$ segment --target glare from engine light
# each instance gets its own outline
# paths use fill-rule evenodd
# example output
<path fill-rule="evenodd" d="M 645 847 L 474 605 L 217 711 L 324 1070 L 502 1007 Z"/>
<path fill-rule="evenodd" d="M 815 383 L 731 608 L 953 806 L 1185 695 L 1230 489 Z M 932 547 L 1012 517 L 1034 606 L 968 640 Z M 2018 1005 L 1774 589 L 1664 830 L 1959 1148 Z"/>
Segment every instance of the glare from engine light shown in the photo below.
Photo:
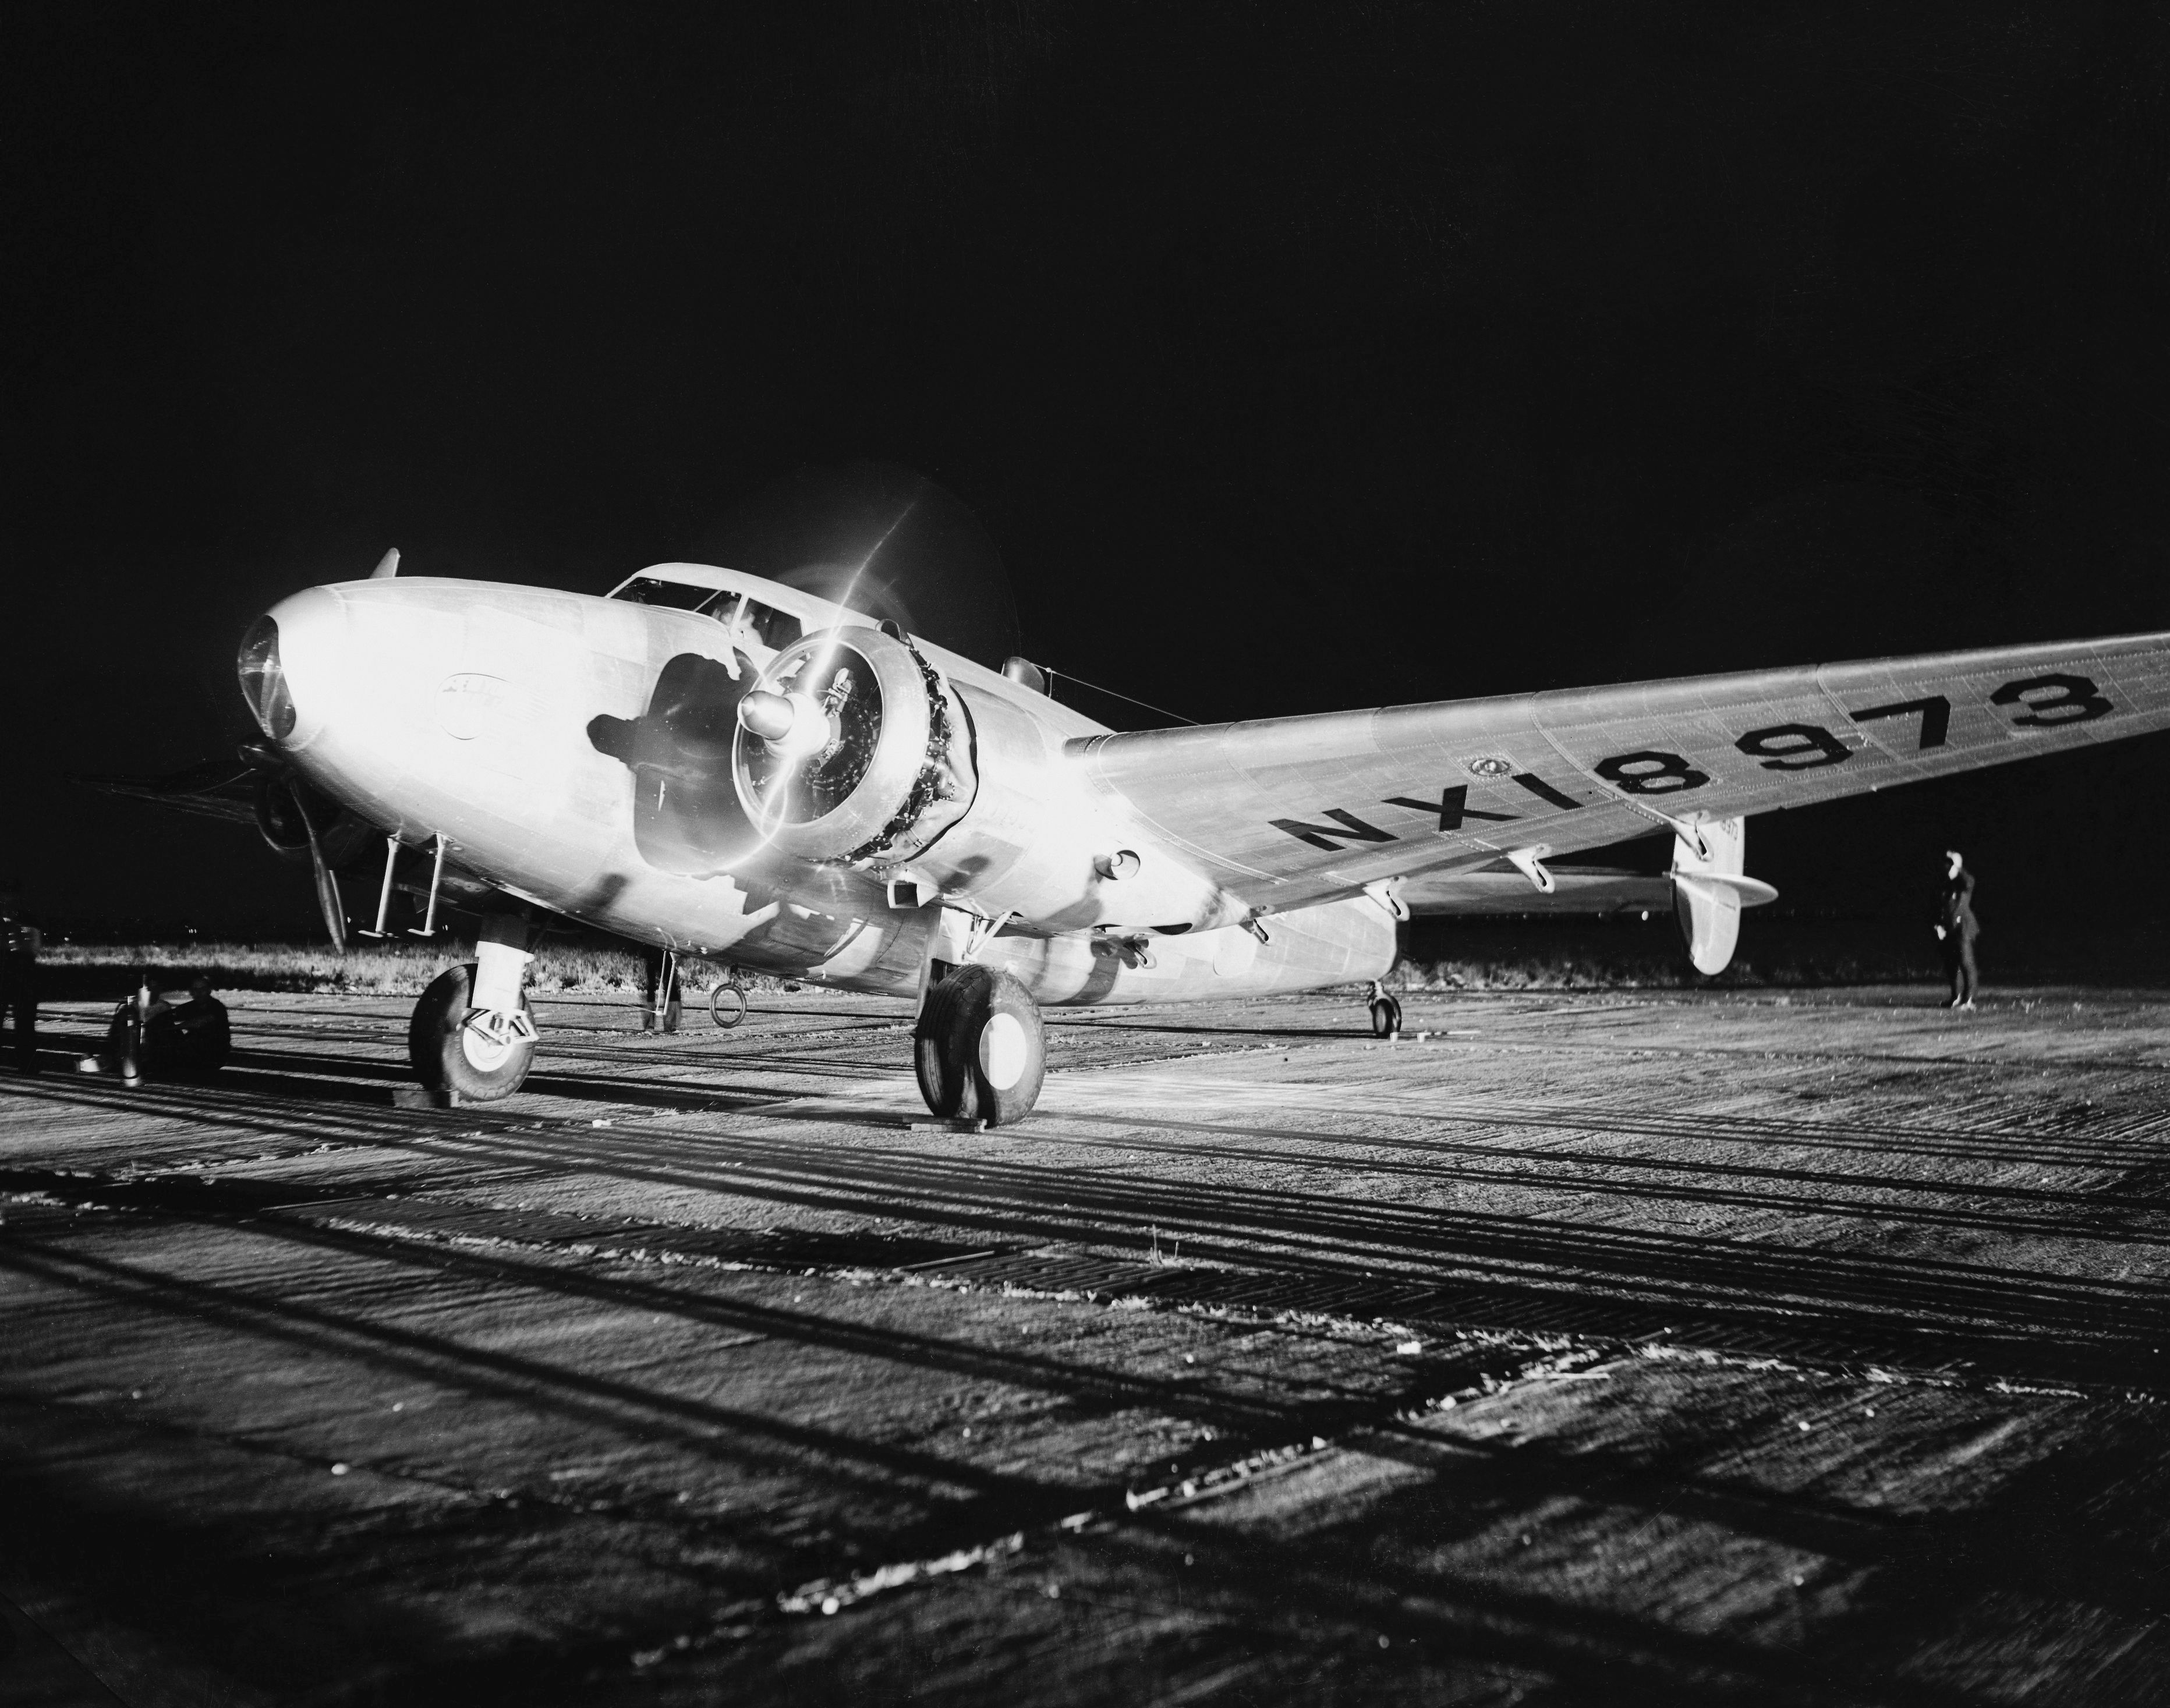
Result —
<path fill-rule="evenodd" d="M 759 832 L 759 840 L 732 864 L 757 857 L 772 846 L 781 826 L 801 763 L 826 748 L 836 734 L 831 716 L 820 702 L 796 686 L 781 693 L 758 688 L 741 697 L 738 717 L 742 728 L 760 739 L 783 761 L 751 814 Z M 846 611 L 856 611 L 853 601 L 858 585 L 879 552 L 918 505 L 916 494 L 868 550 L 846 585 L 832 601 Z M 842 637 L 842 624 L 831 630 L 821 651 L 806 662 L 796 675 L 797 683 L 819 683 L 829 678 Z"/>

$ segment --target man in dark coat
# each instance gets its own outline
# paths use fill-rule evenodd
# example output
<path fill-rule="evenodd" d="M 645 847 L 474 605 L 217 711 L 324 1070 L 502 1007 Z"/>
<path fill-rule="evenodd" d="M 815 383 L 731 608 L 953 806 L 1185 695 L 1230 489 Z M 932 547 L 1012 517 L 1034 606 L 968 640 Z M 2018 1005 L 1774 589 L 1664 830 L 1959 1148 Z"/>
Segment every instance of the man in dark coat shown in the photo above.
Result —
<path fill-rule="evenodd" d="M 162 1077 L 198 1081 L 213 1076 L 225 1065 L 231 1050 L 230 1022 L 226 1006 L 214 995 L 209 976 L 198 973 L 190 982 L 190 1000 L 178 1004 L 163 996 L 152 1005 L 145 1028 L 146 1068 Z"/>
<path fill-rule="evenodd" d="M 1941 891 L 1938 919 L 1935 929 L 1942 946 L 1951 993 L 1948 1007 L 1973 1010 L 1977 985 L 1975 942 L 1980 930 L 1971 905 L 1975 886 L 1975 874 L 1964 869 L 1960 852 L 1947 850 L 1948 873 Z"/>
<path fill-rule="evenodd" d="M 20 882 L 0 878 L 0 1015 L 11 1021 L 15 1029 L 14 1048 L 17 1067 L 24 1074 L 38 1073 L 36 1026 L 38 958 L 42 937 L 34 923 L 23 912 Z"/>

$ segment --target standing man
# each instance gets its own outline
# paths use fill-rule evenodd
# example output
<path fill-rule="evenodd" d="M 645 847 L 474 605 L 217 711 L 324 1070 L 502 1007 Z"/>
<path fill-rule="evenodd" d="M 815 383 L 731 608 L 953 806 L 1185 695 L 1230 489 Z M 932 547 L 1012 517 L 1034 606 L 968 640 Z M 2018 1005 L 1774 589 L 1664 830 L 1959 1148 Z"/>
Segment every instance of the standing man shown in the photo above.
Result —
<path fill-rule="evenodd" d="M 1976 881 L 1974 873 L 1964 869 L 1960 852 L 1947 850 L 1948 872 L 1942 889 L 1936 934 L 1941 942 L 1951 994 L 1947 1007 L 1973 1010 L 1978 979 L 1974 942 L 1980 930 L 1971 905 Z"/>
<path fill-rule="evenodd" d="M 27 1076 L 39 1073 L 36 1037 L 37 959 L 42 941 L 40 931 L 23 913 L 21 882 L 17 878 L 0 878 L 0 1016 L 12 1019 L 15 1030 L 15 1054 L 18 1069 Z"/>

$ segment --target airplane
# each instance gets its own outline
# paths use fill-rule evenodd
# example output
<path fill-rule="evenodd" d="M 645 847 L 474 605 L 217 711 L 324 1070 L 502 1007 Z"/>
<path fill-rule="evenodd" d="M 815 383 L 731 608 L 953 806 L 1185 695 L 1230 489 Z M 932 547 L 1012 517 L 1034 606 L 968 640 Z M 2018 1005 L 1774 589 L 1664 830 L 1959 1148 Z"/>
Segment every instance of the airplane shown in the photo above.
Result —
<path fill-rule="evenodd" d="M 299 590 L 255 620 L 239 646 L 238 680 L 261 736 L 199 800 L 244 786 L 266 839 L 313 865 L 330 929 L 342 931 L 336 877 L 384 839 L 377 932 L 395 884 L 479 915 L 475 960 L 441 974 L 411 1017 L 409 1059 L 421 1084 L 446 1098 L 487 1102 L 518 1090 L 539 1044 L 524 984 L 542 921 L 559 915 L 659 948 L 840 989 L 916 998 L 915 1075 L 935 1116 L 996 1127 L 1032 1110 L 1045 1076 L 1044 1007 L 1249 997 L 1368 982 L 1374 1031 L 1396 1034 L 1401 1015 L 1382 980 L 1411 913 L 1674 909 L 1692 964 L 1715 974 L 1733 955 L 1741 911 L 1777 894 L 1744 871 L 1747 817 L 2170 727 L 2170 632 L 1983 649 L 1120 734 L 1051 697 L 1045 671 L 1018 656 L 996 670 L 840 601 L 734 569 L 677 562 L 644 568 L 601 596 L 489 582 L 400 576 L 396 551 L 369 578 Z M 1672 867 L 1659 878 L 1569 862 L 1653 832 L 1672 836 Z"/>

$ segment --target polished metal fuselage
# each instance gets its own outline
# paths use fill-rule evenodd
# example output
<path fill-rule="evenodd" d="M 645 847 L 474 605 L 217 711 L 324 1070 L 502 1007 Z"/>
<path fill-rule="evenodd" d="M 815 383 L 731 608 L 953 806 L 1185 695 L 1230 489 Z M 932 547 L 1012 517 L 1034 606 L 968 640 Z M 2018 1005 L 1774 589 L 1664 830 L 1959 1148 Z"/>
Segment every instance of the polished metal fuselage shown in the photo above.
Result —
<path fill-rule="evenodd" d="M 967 709 L 978 781 L 970 810 L 911 862 L 914 883 L 900 891 L 880 867 L 811 863 L 764 846 L 706 877 L 660 869 L 635 844 L 632 772 L 590 738 L 596 720 L 640 718 L 666 665 L 689 654 L 740 671 L 767 656 L 707 616 L 649 604 L 493 583 L 387 578 L 311 588 L 274 608 L 296 725 L 281 746 L 297 768 L 331 796 L 412 846 L 444 836 L 460 865 L 512 895 L 636 941 L 851 989 L 906 994 L 917 990 L 928 958 L 975 958 L 1014 972 L 1042 1004 L 1090 1004 L 1264 994 L 1381 976 L 1395 953 L 1393 920 L 1364 897 L 1273 916 L 1263 940 L 1243 924 L 1251 910 L 1214 882 L 1201 861 L 1160 837 L 1089 774 L 1077 751 L 1104 727 L 970 660 L 920 643 Z M 872 620 L 752 576 L 703 569 L 700 574 L 794 613 L 809 630 Z M 1137 855 L 1120 878 L 1104 873 L 1116 851 Z"/>

